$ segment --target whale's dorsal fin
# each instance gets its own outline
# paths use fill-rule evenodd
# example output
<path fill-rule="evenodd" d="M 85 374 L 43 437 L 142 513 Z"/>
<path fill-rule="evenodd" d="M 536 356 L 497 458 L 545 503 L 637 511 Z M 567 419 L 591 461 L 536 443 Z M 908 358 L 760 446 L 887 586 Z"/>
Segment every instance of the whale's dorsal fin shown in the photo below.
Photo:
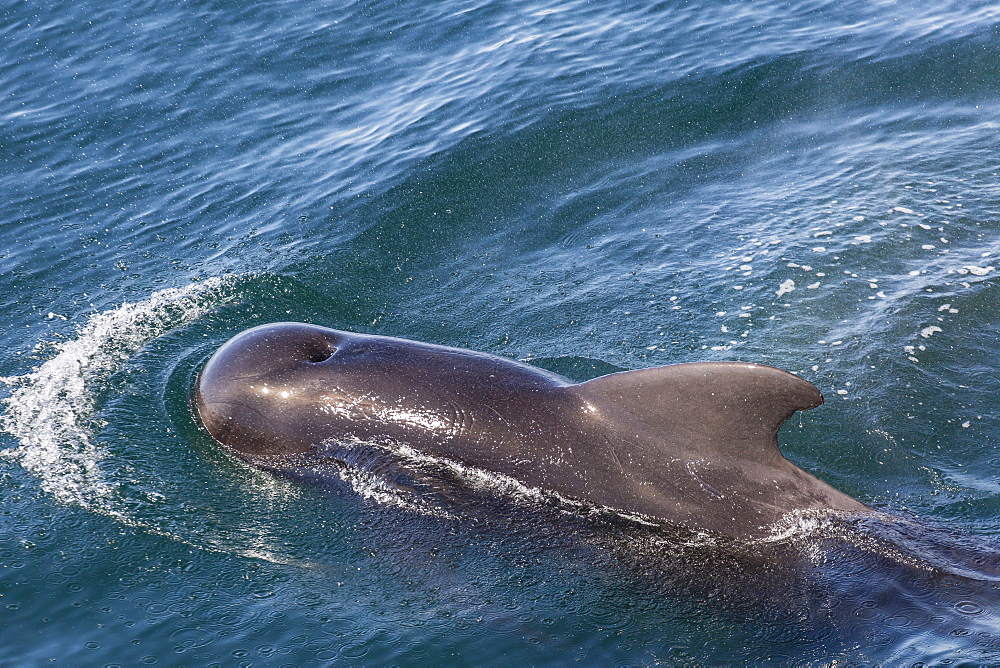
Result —
<path fill-rule="evenodd" d="M 807 410 L 823 404 L 822 394 L 810 383 L 792 374 L 772 367 L 732 362 L 710 362 L 682 364 L 611 374 L 579 384 L 574 389 L 584 399 L 596 407 L 622 412 L 654 433 L 662 434 L 665 448 L 683 447 L 698 452 L 717 453 L 771 464 L 781 457 L 775 437 L 781 424 L 797 410 Z"/>

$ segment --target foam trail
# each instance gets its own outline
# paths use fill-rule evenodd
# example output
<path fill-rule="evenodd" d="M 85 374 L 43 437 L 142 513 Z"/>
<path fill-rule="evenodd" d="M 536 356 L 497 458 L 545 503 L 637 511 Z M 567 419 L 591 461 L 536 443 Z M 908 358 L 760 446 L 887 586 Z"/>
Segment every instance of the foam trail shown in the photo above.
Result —
<path fill-rule="evenodd" d="M 2 456 L 14 461 L 41 480 L 42 489 L 64 502 L 111 512 L 110 503 L 117 485 L 106 479 L 99 466 L 106 453 L 94 442 L 92 418 L 96 409 L 95 391 L 133 355 L 149 342 L 174 328 L 197 318 L 226 300 L 224 289 L 230 282 L 215 277 L 184 287 L 159 290 L 143 302 L 125 303 L 119 307 L 91 316 L 75 338 L 54 345 L 56 355 L 26 375 L 0 379 L 15 388 L 3 402 L 6 411 L 0 418 L 0 428 L 15 437 L 20 445 L 0 452 Z"/>

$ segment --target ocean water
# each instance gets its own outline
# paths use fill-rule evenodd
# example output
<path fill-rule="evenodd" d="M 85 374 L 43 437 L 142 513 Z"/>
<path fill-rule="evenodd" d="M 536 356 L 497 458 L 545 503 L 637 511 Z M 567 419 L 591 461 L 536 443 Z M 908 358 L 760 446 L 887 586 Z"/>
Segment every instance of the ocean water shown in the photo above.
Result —
<path fill-rule="evenodd" d="M 1000 662 L 1000 351 L 1000 5 L 982 1 L 842 0 L 303 2 L 0 0 L 0 377 L 0 665 L 419 665 L 987 663 Z M 706 536 L 663 536 L 616 520 L 571 513 L 505 489 L 476 488 L 435 512 L 414 508 L 361 475 L 349 485 L 311 485 L 254 471 L 219 450 L 195 423 L 187 403 L 194 376 L 215 347 L 244 328 L 283 319 L 464 347 L 524 360 L 580 380 L 613 371 L 700 360 L 754 361 L 795 371 L 824 390 L 826 405 L 789 421 L 779 438 L 790 460 L 880 511 L 868 519 L 793 517 L 768 540 L 734 545 Z"/>

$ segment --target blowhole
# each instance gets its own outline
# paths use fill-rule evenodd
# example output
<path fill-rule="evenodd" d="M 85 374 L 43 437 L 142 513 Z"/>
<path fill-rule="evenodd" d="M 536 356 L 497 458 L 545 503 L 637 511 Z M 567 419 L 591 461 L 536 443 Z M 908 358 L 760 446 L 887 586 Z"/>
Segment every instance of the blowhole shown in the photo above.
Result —
<path fill-rule="evenodd" d="M 336 348 L 326 348 L 328 349 L 316 350 L 306 359 L 311 363 L 322 363 L 332 357 L 336 350 Z"/>

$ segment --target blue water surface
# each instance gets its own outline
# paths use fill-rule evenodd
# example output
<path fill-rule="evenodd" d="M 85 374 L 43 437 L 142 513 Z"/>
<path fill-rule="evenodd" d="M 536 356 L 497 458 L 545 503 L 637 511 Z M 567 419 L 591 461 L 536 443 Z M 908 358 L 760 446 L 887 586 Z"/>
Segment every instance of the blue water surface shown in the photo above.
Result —
<path fill-rule="evenodd" d="M 1000 6 L 986 1 L 841 0 L 306 2 L 0 0 L 0 323 L 3 414 L 0 446 L 0 663 L 84 665 L 417 665 L 989 663 L 1000 662 L 1000 421 L 995 398 L 1000 389 Z M 827 405 L 791 420 L 779 438 L 788 459 L 880 512 L 848 521 L 796 516 L 767 541 L 733 545 L 704 536 L 666 536 L 481 491 L 436 513 L 412 507 L 376 485 L 316 486 L 255 471 L 222 452 L 196 425 L 187 402 L 195 374 L 217 345 L 247 327 L 285 319 L 469 348 L 528 361 L 579 380 L 614 371 L 687 361 L 740 360 L 786 367 L 820 386 Z"/>

